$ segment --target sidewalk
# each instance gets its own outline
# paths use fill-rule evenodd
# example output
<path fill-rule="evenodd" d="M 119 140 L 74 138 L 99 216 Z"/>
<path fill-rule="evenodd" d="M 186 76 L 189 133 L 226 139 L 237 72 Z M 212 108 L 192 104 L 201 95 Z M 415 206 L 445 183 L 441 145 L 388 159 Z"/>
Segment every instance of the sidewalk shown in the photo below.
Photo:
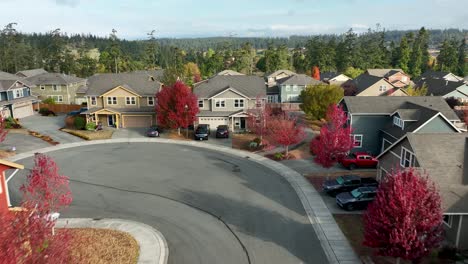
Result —
<path fill-rule="evenodd" d="M 95 220 L 87 218 L 71 218 L 69 219 L 66 218 L 58 220 L 56 227 L 79 228 L 101 228 L 112 229 L 126 232 L 133 236 L 137 241 L 140 247 L 140 252 L 138 262 L 140 264 L 166 264 L 168 259 L 168 254 L 169 252 L 167 243 L 163 235 L 157 230 L 152 227 L 145 224 L 133 221 L 118 219 L 109 219 Z"/>

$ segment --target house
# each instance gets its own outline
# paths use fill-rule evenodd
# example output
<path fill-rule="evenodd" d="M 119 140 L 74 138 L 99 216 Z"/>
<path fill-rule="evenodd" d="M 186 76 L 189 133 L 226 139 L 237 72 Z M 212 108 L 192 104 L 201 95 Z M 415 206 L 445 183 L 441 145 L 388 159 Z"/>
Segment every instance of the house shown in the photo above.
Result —
<path fill-rule="evenodd" d="M 468 86 L 465 82 L 461 81 L 450 81 L 443 79 L 437 79 L 429 78 L 427 79 L 422 79 L 416 84 L 416 88 L 420 88 L 426 85 L 427 89 L 427 95 L 438 96 L 442 96 L 445 98 L 453 97 L 457 99 L 462 102 L 468 102 Z"/>
<path fill-rule="evenodd" d="M 414 167 L 419 170 L 427 172 L 430 179 L 436 184 L 442 199 L 442 206 L 444 213 L 443 219 L 445 232 L 445 237 L 448 242 L 460 249 L 468 250 L 468 136 L 464 133 L 460 134 L 456 133 L 407 133 L 378 156 L 379 161 L 378 170 L 378 178 L 381 179 L 395 168 L 403 169 L 409 167 Z"/>
<path fill-rule="evenodd" d="M 48 73 L 47 71 L 41 68 L 37 68 L 39 69 L 34 69 L 21 71 L 17 72 L 16 75 L 17 76 L 21 78 L 25 78 L 35 76 L 41 74 Z"/>
<path fill-rule="evenodd" d="M 427 79 L 439 79 L 449 81 L 459 82 L 460 81 L 464 81 L 464 79 L 450 72 L 436 71 L 429 70 L 425 72 L 417 79 L 417 82 Z"/>
<path fill-rule="evenodd" d="M 279 102 L 284 103 L 300 103 L 300 99 L 299 96 L 301 93 L 307 86 L 323 84 L 324 83 L 304 74 L 296 74 L 279 80 L 277 85 L 279 93 Z"/>
<path fill-rule="evenodd" d="M 220 72 L 216 75 L 232 76 L 240 75 L 244 75 L 244 74 L 231 70 L 225 70 Z"/>
<path fill-rule="evenodd" d="M 319 74 L 322 82 L 334 85 L 340 85 L 348 81 L 353 79 L 343 74 L 338 73 L 334 72 L 323 72 Z"/>
<path fill-rule="evenodd" d="M 98 74 L 90 77 L 87 81 L 86 87 L 83 87 L 78 90 L 81 94 L 85 89 L 85 97 L 87 101 L 88 110 L 82 114 L 86 114 L 87 122 L 95 123 L 100 122 L 105 126 L 126 128 L 133 127 L 147 127 L 156 124 L 155 113 L 155 95 L 162 88 L 162 84 L 146 72 L 134 72 L 126 73 Z"/>
<path fill-rule="evenodd" d="M 376 77 L 384 78 L 396 88 L 402 88 L 407 86 L 411 84 L 411 80 L 409 75 L 405 74 L 403 70 L 399 69 L 368 69 L 364 74 L 370 75 Z"/>
<path fill-rule="evenodd" d="M 194 85 L 193 92 L 198 98 L 198 105 L 200 110 L 196 124 L 209 124 L 213 130 L 220 125 L 228 125 L 232 131 L 241 131 L 247 129 L 247 110 L 256 107 L 257 99 L 263 102 L 266 100 L 266 87 L 265 82 L 261 77 L 246 75 L 237 75 L 233 76 L 225 75 L 217 75 L 209 79 L 198 83 Z"/>
<path fill-rule="evenodd" d="M 461 121 L 452 109 L 448 105 L 443 97 L 437 96 L 405 97 L 382 97 L 378 96 L 372 97 L 346 96 L 339 103 L 348 114 L 349 123 L 353 129 L 353 137 L 355 142 L 355 146 L 352 151 L 366 151 L 376 155 L 382 152 L 402 137 L 408 132 L 417 133 L 460 133 L 455 124 Z"/>
<path fill-rule="evenodd" d="M 407 96 L 406 92 L 401 88 L 396 87 L 385 78 L 363 73 L 357 77 L 353 80 L 349 80 L 342 84 L 342 86 L 345 91 L 345 95 L 350 96 Z"/>
<path fill-rule="evenodd" d="M 271 87 L 276 86 L 278 81 L 296 74 L 296 73 L 289 70 L 278 70 L 266 76 L 266 79 L 268 87 Z"/>
<path fill-rule="evenodd" d="M 81 78 L 64 74 L 58 73 L 44 73 L 25 78 L 26 81 L 35 85 L 35 86 L 32 90 L 33 95 L 37 96 L 41 100 L 48 98 L 53 98 L 57 104 L 81 104 L 87 100 L 85 98 L 76 93 L 80 86 L 86 85 L 86 80 Z"/>
<path fill-rule="evenodd" d="M 37 99 L 33 96 L 31 96 L 31 87 L 35 86 L 15 75 L 0 71 L 0 111 L 3 117 L 23 118 L 34 114 L 32 103 Z"/>

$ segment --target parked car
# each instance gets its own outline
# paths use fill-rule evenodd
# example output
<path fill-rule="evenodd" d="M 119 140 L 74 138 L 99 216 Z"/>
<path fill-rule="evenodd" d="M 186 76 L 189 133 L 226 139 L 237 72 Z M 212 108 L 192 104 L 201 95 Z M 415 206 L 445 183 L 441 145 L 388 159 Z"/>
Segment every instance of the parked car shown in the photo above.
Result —
<path fill-rule="evenodd" d="M 334 180 L 328 180 L 324 182 L 322 187 L 324 191 L 328 194 L 333 196 L 339 193 L 351 191 L 357 188 L 362 187 L 378 187 L 378 182 L 373 178 L 362 178 L 356 175 L 344 175 L 346 176 L 341 176 Z"/>
<path fill-rule="evenodd" d="M 229 138 L 229 127 L 226 125 L 221 125 L 217 127 L 216 134 L 216 138 Z"/>
<path fill-rule="evenodd" d="M 210 130 L 209 125 L 205 124 L 202 124 L 198 125 L 195 131 L 194 135 L 194 139 L 197 140 L 208 140 L 208 138 L 210 134 Z"/>
<path fill-rule="evenodd" d="M 159 137 L 160 135 L 160 130 L 157 126 L 153 126 L 151 127 L 147 130 L 146 135 L 149 137 Z"/>
<path fill-rule="evenodd" d="M 79 110 L 75 110 L 68 113 L 67 116 L 75 116 L 80 114 L 88 110 L 88 108 L 84 107 L 80 108 Z"/>
<path fill-rule="evenodd" d="M 336 197 L 336 201 L 337 205 L 346 210 L 352 211 L 358 209 L 365 209 L 369 203 L 370 203 L 375 199 L 377 191 L 377 187 L 360 187 L 355 189 L 350 192 L 339 193 Z"/>
<path fill-rule="evenodd" d="M 358 168 L 374 168 L 378 165 L 378 160 L 374 157 L 365 152 L 356 152 L 343 159 L 340 161 L 343 166 L 351 170 Z"/>

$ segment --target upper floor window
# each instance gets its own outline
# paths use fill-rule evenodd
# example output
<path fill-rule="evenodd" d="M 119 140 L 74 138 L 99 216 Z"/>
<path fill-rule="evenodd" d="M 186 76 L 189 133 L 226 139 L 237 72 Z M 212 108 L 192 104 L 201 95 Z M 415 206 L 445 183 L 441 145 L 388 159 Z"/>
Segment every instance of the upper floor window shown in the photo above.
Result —
<path fill-rule="evenodd" d="M 61 85 L 52 85 L 53 91 L 61 91 Z"/>
<path fill-rule="evenodd" d="M 117 97 L 107 97 L 107 104 L 110 105 L 116 105 L 117 103 Z"/>
<path fill-rule="evenodd" d="M 13 92 L 13 98 L 19 98 L 24 96 L 24 92 L 23 89 L 14 89 Z"/>
<path fill-rule="evenodd" d="M 148 97 L 147 99 L 147 103 L 149 106 L 153 106 L 154 104 L 154 97 Z"/>
<path fill-rule="evenodd" d="M 292 88 L 288 85 L 286 85 L 285 88 L 286 91 L 290 91 L 291 89 Z"/>
<path fill-rule="evenodd" d="M 354 134 L 352 135 L 351 135 L 353 142 L 354 147 L 358 148 L 362 147 L 363 139 L 363 135 L 359 134 Z"/>
<path fill-rule="evenodd" d="M 126 97 L 126 105 L 136 105 L 136 97 Z"/>
<path fill-rule="evenodd" d="M 45 90 L 45 85 L 40 85 L 40 90 Z"/>
<path fill-rule="evenodd" d="M 400 164 L 401 166 L 406 168 L 409 167 L 413 167 L 415 164 L 415 157 L 414 153 L 403 147 L 402 147 L 400 159 Z"/>
<path fill-rule="evenodd" d="M 215 99 L 215 107 L 218 108 L 225 108 L 225 99 Z"/>
<path fill-rule="evenodd" d="M 387 86 L 385 85 L 380 85 L 379 90 L 381 92 L 385 92 L 387 90 Z"/>
<path fill-rule="evenodd" d="M 234 102 L 234 107 L 239 108 L 243 108 L 244 106 L 244 99 L 235 99 Z"/>
<path fill-rule="evenodd" d="M 198 100 L 198 107 L 200 108 L 204 108 L 204 100 Z"/>
<path fill-rule="evenodd" d="M 298 86 L 297 85 L 293 85 L 293 91 L 298 91 Z"/>
<path fill-rule="evenodd" d="M 97 98 L 94 96 L 93 95 L 90 99 L 91 101 L 91 105 L 97 105 Z"/>
<path fill-rule="evenodd" d="M 395 116 L 393 119 L 393 124 L 397 126 L 402 128 L 403 130 L 404 126 L 404 121 L 400 119 L 401 118 Z"/>

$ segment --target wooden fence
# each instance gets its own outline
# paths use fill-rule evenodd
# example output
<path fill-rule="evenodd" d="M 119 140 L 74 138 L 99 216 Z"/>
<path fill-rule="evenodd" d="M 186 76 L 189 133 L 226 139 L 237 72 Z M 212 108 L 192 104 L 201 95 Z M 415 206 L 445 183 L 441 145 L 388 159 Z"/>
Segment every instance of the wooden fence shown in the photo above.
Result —
<path fill-rule="evenodd" d="M 284 111 L 300 111 L 300 106 L 299 108 L 300 103 L 269 103 L 269 105 L 273 108 L 279 108 Z"/>
<path fill-rule="evenodd" d="M 34 104 L 34 109 L 35 111 L 39 111 L 40 108 L 46 108 L 53 112 L 57 114 L 60 113 L 67 113 L 71 111 L 78 110 L 84 106 L 78 105 L 58 104 L 48 104 L 36 103 L 38 104 Z"/>

